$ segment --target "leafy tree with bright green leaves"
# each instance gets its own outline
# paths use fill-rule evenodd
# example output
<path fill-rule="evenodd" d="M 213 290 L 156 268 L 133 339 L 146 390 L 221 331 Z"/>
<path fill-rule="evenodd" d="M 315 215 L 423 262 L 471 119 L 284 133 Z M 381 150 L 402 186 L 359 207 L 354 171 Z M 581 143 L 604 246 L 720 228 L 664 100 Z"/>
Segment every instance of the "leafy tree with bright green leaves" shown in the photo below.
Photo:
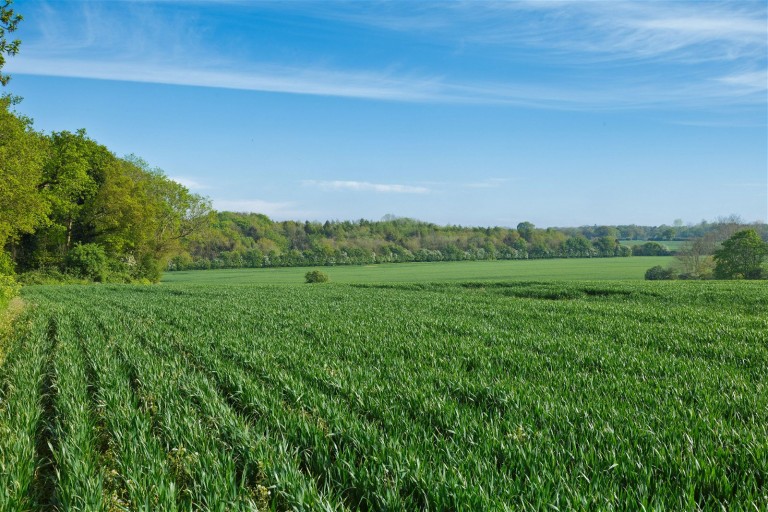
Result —
<path fill-rule="evenodd" d="M 172 258 L 182 251 L 182 241 L 192 238 L 209 226 L 213 218 L 213 212 L 210 200 L 190 192 L 187 188 L 165 176 L 161 170 L 150 168 L 146 162 L 134 156 L 130 156 L 125 159 L 134 174 L 135 189 L 130 196 L 138 198 L 142 213 L 145 217 L 134 241 L 134 252 L 149 279 L 154 281 L 159 280 L 160 273 Z"/>
<path fill-rule="evenodd" d="M 564 253 L 566 257 L 574 257 L 579 258 L 592 256 L 594 252 L 592 245 L 588 239 L 582 235 L 578 235 L 567 239 L 564 243 Z"/>
<path fill-rule="evenodd" d="M 754 229 L 748 229 L 737 232 L 727 240 L 722 243 L 722 247 L 714 253 L 715 267 L 715 277 L 719 279 L 760 279 L 763 275 L 762 262 L 768 254 L 768 243 L 762 240 Z"/>
<path fill-rule="evenodd" d="M 50 206 L 43 196 L 38 192 L 48 151 L 49 140 L 33 130 L 30 120 L 15 114 L 11 109 L 14 102 L 11 97 L 0 97 L 0 250 L 24 233 L 31 233 L 39 226 L 47 223 Z"/>
<path fill-rule="evenodd" d="M 65 131 L 52 133 L 50 137 L 51 143 L 51 151 L 45 167 L 43 181 L 40 185 L 40 189 L 52 207 L 51 218 L 53 225 L 57 227 L 60 234 L 59 244 L 64 253 L 70 249 L 74 242 L 73 235 L 81 220 L 82 212 L 95 195 L 100 185 L 103 163 L 111 156 L 108 150 L 87 137 L 84 130 L 80 130 L 75 133 Z"/>
<path fill-rule="evenodd" d="M 17 29 L 19 22 L 23 20 L 22 16 L 14 12 L 11 8 L 12 0 L 0 0 L 0 70 L 2 70 L 6 60 L 6 56 L 12 56 L 18 53 L 20 45 L 20 40 L 8 41 L 7 35 L 13 32 Z M 10 76 L 0 72 L 0 84 L 4 86 L 9 82 Z"/>

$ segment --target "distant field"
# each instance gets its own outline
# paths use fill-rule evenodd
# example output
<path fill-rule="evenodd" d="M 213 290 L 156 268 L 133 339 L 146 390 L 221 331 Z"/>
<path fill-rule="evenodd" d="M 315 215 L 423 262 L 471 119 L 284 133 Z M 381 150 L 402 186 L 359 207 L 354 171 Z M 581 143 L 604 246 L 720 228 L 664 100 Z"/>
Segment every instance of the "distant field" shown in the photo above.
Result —
<path fill-rule="evenodd" d="M 432 277 L 470 273 L 474 282 L 246 286 L 181 284 L 154 286 L 113 285 L 26 287 L 22 295 L 30 305 L 0 369 L 0 510 L 250 511 L 259 510 L 353 511 L 766 510 L 768 488 L 768 286 L 754 282 L 477 282 L 494 264 L 415 265 Z M 508 276 L 510 268 L 565 268 L 564 262 L 516 262 L 494 266 Z M 200 272 L 191 276 L 265 276 L 265 272 Z M 618 264 L 650 259 L 594 260 L 591 272 Z M 374 267 L 390 279 L 409 267 Z"/>
<path fill-rule="evenodd" d="M 376 283 L 498 280 L 533 281 L 612 280 L 643 280 L 645 271 L 655 265 L 667 266 L 674 261 L 674 257 L 630 257 L 625 258 L 560 259 L 540 260 L 443 262 L 433 263 L 410 263 L 355 266 L 316 267 L 329 275 L 331 281 L 339 283 Z M 164 274 L 162 282 L 170 284 L 179 283 L 212 284 L 293 284 L 302 283 L 309 268 L 270 268 L 266 269 L 239 269 L 169 272 Z"/>

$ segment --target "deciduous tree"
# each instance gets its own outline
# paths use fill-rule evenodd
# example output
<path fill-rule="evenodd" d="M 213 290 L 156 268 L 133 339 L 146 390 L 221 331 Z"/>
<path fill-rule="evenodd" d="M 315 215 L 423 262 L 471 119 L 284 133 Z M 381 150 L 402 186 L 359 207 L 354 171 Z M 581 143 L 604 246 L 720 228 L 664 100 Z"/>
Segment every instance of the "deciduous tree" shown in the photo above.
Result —
<path fill-rule="evenodd" d="M 47 148 L 47 139 L 32 129 L 30 120 L 16 115 L 11 110 L 13 102 L 10 97 L 2 97 L 0 101 L 0 249 L 23 233 L 30 233 L 37 227 L 46 222 L 49 209 L 48 204 L 38 192 L 38 186 L 42 178 L 42 174 Z"/>
<path fill-rule="evenodd" d="M 736 232 L 731 238 L 722 243 L 722 247 L 716 251 L 714 256 L 715 264 L 715 277 L 722 279 L 759 279 L 763 275 L 762 262 L 768 254 L 768 243 L 762 240 L 755 230 L 749 229 Z"/>

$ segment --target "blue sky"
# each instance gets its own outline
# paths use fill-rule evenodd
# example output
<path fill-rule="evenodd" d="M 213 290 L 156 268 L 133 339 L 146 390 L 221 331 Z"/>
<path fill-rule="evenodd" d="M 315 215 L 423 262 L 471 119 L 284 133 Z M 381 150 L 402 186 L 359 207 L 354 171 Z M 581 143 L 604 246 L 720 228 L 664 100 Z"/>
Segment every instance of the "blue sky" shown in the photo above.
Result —
<path fill-rule="evenodd" d="M 25 18 L 17 33 L 23 47 L 3 68 L 14 77 L 5 90 L 25 98 L 18 108 L 46 132 L 81 129 L 119 155 L 137 154 L 195 192 L 210 197 L 217 209 L 262 212 L 277 220 L 378 219 L 388 213 L 444 224 L 513 226 L 525 219 L 539 226 L 693 222 L 737 213 L 746 221 L 768 221 L 768 8 L 766 2 L 455 1 L 427 2 L 265 2 L 228 0 L 152 1 L 15 1 L 13 5 Z"/>

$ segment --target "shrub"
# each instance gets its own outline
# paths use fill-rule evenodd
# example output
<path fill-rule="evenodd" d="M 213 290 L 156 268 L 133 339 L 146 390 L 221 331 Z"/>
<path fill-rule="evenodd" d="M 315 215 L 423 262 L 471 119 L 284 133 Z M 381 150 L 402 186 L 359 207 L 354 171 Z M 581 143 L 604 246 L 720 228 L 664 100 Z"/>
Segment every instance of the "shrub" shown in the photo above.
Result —
<path fill-rule="evenodd" d="M 13 276 L 9 275 L 0 275 L 0 312 L 2 312 L 10 301 L 19 291 L 19 285 Z"/>
<path fill-rule="evenodd" d="M 305 279 L 306 283 L 323 283 L 329 281 L 329 277 L 324 273 L 318 270 L 313 270 L 315 271 L 310 271 L 305 274 Z"/>
<path fill-rule="evenodd" d="M 8 253 L 0 249 L 0 275 L 13 275 L 15 274 L 13 261 Z"/>
<path fill-rule="evenodd" d="M 675 275 L 673 269 L 665 269 L 659 265 L 657 265 L 648 269 L 645 274 L 645 280 L 670 280 L 675 279 Z"/>
<path fill-rule="evenodd" d="M 77 277 L 70 274 L 66 274 L 55 268 L 46 267 L 19 274 L 18 281 L 21 285 L 45 285 L 68 284 L 87 284 L 88 280 Z"/>
<path fill-rule="evenodd" d="M 657 242 L 650 241 L 643 244 L 634 246 L 632 249 L 632 254 L 636 256 L 665 256 L 670 254 L 670 251 L 663 245 Z"/>
<path fill-rule="evenodd" d="M 105 281 L 108 268 L 108 259 L 103 247 L 97 244 L 90 243 L 88 244 L 76 244 L 68 253 L 66 259 L 66 267 L 79 276 L 96 281 Z"/>
<path fill-rule="evenodd" d="M 153 283 L 159 282 L 162 276 L 162 270 L 167 265 L 150 254 L 145 254 L 139 258 L 135 274 L 135 277 L 139 279 L 146 279 Z"/>

